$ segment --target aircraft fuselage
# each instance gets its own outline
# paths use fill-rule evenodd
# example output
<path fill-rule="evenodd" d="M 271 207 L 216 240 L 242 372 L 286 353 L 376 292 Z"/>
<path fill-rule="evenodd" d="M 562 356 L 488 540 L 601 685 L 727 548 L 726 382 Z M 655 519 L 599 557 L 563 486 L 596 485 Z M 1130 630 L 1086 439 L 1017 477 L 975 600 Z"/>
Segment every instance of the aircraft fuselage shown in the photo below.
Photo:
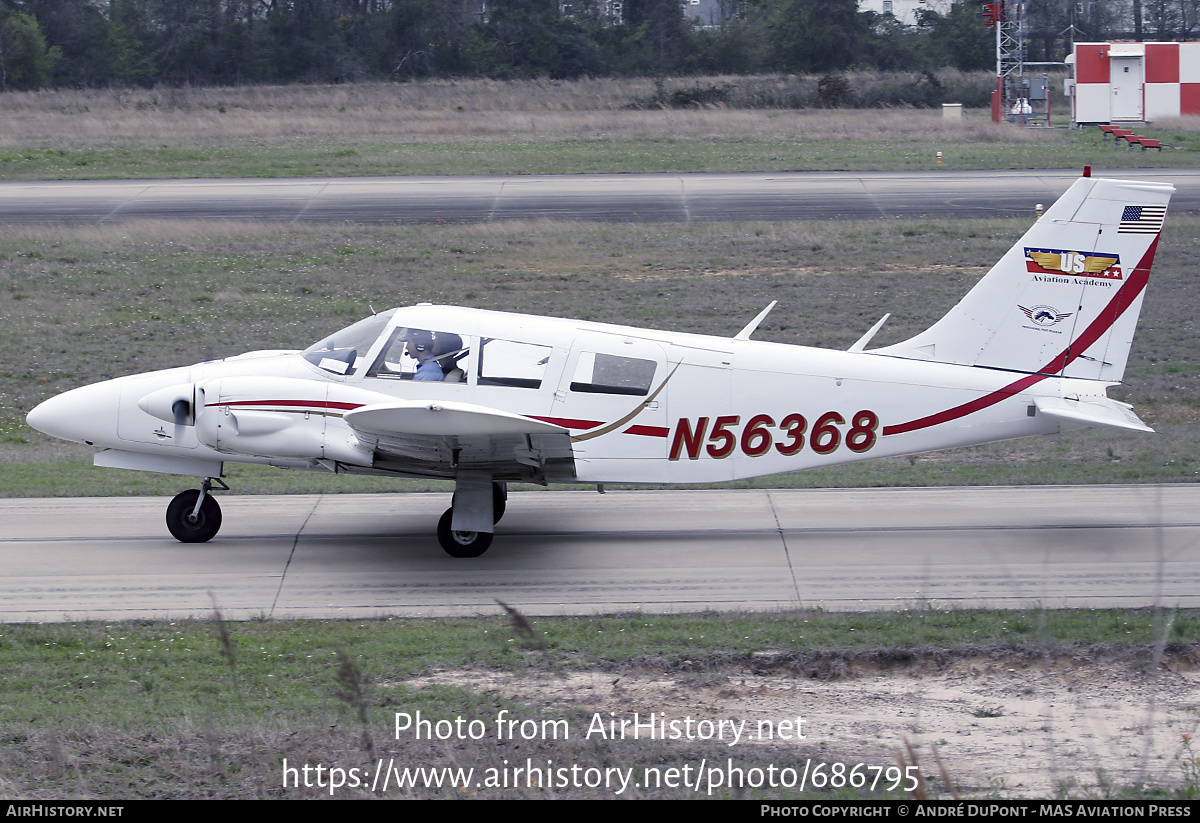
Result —
<path fill-rule="evenodd" d="M 487 364 L 471 363 L 462 382 L 424 382 L 397 376 L 331 374 L 295 352 L 258 353 L 102 382 L 66 393 L 45 403 L 31 422 L 53 434 L 123 454 L 145 455 L 185 474 L 209 476 L 213 465 L 224 461 L 266 463 L 286 467 L 423 476 L 453 476 L 437 466 L 370 459 L 370 452 L 337 454 L 324 444 L 349 443 L 354 436 L 340 416 L 381 396 L 425 403 L 459 402 L 506 411 L 570 430 L 575 471 L 551 473 L 546 480 L 569 482 L 686 483 L 732 480 L 858 460 L 1060 431 L 1062 422 L 1036 414 L 1034 396 L 1102 395 L 1107 383 L 1047 376 L 1022 391 L 1004 391 L 1022 376 L 1000 370 L 907 360 L 865 352 L 849 352 L 446 307 L 420 306 L 397 310 L 388 327 L 449 329 L 473 346 L 503 340 L 546 354 L 544 362 L 510 380 Z M 138 406 L 156 391 L 187 384 L 204 387 L 209 397 L 196 425 L 176 426 Z M 577 380 L 597 355 L 639 367 L 635 387 Z M 223 417 L 229 410 L 238 413 L 238 432 L 220 440 L 205 436 L 204 417 Z M 987 403 L 970 413 L 903 431 L 893 429 L 983 400 Z M 221 401 L 220 387 L 236 384 L 237 399 Z M 118 455 L 100 455 L 98 464 L 121 465 Z M 129 457 L 130 468 L 155 465 Z"/>

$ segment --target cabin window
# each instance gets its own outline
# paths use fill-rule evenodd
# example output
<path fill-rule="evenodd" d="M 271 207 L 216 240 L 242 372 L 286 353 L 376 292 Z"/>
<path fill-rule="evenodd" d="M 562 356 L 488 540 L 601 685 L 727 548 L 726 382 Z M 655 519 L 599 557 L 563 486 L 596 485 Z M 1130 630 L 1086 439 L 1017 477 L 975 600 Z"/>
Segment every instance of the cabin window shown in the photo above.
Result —
<path fill-rule="evenodd" d="M 351 375 L 362 366 L 362 362 L 375 342 L 383 332 L 395 310 L 391 310 L 360 321 L 333 334 L 305 350 L 302 355 L 306 360 L 321 369 L 338 375 Z"/>
<path fill-rule="evenodd" d="M 657 364 L 651 360 L 584 351 L 580 353 L 570 386 L 571 390 L 576 392 L 646 396 L 652 384 Z"/>
<path fill-rule="evenodd" d="M 482 338 L 479 345 L 478 385 L 540 388 L 547 364 L 553 351 L 551 347 L 492 338 Z"/>

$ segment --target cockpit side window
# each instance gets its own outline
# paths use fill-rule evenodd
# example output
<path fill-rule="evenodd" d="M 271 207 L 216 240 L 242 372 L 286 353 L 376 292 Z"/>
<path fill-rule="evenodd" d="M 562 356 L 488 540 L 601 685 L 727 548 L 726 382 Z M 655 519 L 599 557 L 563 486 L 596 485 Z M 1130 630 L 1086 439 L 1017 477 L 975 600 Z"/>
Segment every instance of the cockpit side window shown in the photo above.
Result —
<path fill-rule="evenodd" d="M 368 371 L 366 376 L 393 379 L 415 380 L 423 382 L 465 383 L 471 351 L 468 340 L 455 333 L 402 327 L 397 327 L 390 332 L 388 339 Z"/>
<path fill-rule="evenodd" d="M 478 385 L 505 386 L 539 389 L 553 350 L 552 347 L 493 338 L 484 338 L 480 341 Z"/>
<path fill-rule="evenodd" d="M 651 360 L 584 351 L 580 353 L 570 386 L 571 390 L 576 392 L 644 396 L 648 394 L 654 378 L 656 363 Z"/>
<path fill-rule="evenodd" d="M 405 357 L 406 338 L 407 328 L 398 326 L 389 333 L 389 337 L 367 373 L 368 377 L 378 376 L 399 378 L 407 372 L 410 377 L 415 368 L 410 358 Z"/>
<path fill-rule="evenodd" d="M 391 310 L 360 321 L 331 335 L 306 349 L 302 354 L 306 360 L 321 369 L 339 375 L 353 375 L 362 365 L 364 359 L 372 346 L 386 327 L 395 310 Z"/>

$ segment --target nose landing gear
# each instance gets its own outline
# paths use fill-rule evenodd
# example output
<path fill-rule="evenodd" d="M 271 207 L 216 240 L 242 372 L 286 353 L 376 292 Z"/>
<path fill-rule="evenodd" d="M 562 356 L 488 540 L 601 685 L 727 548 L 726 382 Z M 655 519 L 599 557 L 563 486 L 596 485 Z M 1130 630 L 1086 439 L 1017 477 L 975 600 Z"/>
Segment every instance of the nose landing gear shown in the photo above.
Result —
<path fill-rule="evenodd" d="M 206 542 L 216 535 L 220 528 L 222 521 L 221 509 L 215 498 L 210 494 L 214 481 L 222 490 L 229 490 L 228 486 L 218 478 L 205 478 L 200 489 L 185 490 L 174 497 L 168 506 L 166 512 L 166 524 L 169 531 L 179 542 L 190 543 Z"/>

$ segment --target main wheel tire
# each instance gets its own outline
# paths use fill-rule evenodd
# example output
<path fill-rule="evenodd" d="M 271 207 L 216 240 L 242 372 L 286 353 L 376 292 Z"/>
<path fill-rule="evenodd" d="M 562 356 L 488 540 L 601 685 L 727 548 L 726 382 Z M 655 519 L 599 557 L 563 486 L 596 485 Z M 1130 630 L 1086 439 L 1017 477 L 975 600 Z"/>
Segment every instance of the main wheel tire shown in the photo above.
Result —
<path fill-rule="evenodd" d="M 211 495 L 206 495 L 194 520 L 192 516 L 200 490 L 191 488 L 176 495 L 168 506 L 166 512 L 166 525 L 171 534 L 178 540 L 185 543 L 199 543 L 208 541 L 217 534 L 222 523 L 221 507 Z"/>
<path fill-rule="evenodd" d="M 493 523 L 498 523 L 504 515 L 506 509 L 507 493 L 505 485 L 494 481 L 493 486 Z"/>
<path fill-rule="evenodd" d="M 451 527 L 453 516 L 453 506 L 441 516 L 438 524 L 437 533 L 439 542 L 444 551 L 452 557 L 463 558 L 478 557 L 487 551 L 493 539 L 493 534 L 484 532 L 472 532 L 454 531 Z"/>

